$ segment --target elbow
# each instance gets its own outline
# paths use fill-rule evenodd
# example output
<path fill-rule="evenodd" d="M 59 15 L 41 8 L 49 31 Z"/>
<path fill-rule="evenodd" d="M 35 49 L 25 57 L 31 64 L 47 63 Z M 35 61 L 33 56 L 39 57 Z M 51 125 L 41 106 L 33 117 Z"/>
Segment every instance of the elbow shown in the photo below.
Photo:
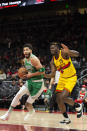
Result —
<path fill-rule="evenodd" d="M 79 55 L 79 52 L 77 52 L 76 57 L 79 57 L 80 53 Z"/>
<path fill-rule="evenodd" d="M 79 57 L 79 52 L 77 52 L 73 54 L 73 57 Z"/>
<path fill-rule="evenodd" d="M 74 50 L 72 50 L 69 55 L 72 57 L 78 57 L 79 56 L 79 52 Z"/>

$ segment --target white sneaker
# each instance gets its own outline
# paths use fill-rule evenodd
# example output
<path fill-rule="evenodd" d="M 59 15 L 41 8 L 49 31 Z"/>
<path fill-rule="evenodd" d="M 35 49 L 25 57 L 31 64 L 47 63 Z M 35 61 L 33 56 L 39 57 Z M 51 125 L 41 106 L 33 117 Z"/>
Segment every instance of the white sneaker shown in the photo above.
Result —
<path fill-rule="evenodd" d="M 4 114 L 4 115 L 0 117 L 0 119 L 4 121 L 9 119 L 9 113 L 8 113 Z"/>
<path fill-rule="evenodd" d="M 34 108 L 32 111 L 28 112 L 26 116 L 24 117 L 24 121 L 25 121 L 36 112 L 35 111 Z"/>
<path fill-rule="evenodd" d="M 82 103 L 81 105 L 80 103 L 78 108 L 76 108 L 77 114 L 77 118 L 80 118 L 83 114 L 83 108 Z"/>

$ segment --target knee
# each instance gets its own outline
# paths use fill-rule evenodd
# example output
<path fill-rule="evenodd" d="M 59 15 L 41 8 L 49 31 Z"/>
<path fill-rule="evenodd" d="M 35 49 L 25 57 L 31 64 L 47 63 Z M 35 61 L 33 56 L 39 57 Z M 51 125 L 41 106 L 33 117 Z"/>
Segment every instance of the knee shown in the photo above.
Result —
<path fill-rule="evenodd" d="M 57 95 L 56 98 L 56 100 L 57 104 L 61 103 L 62 99 L 62 97 Z"/>
<path fill-rule="evenodd" d="M 18 99 L 20 99 L 22 97 L 21 93 L 17 93 L 15 97 Z"/>
<path fill-rule="evenodd" d="M 56 97 L 57 104 L 58 102 L 59 104 L 64 102 L 65 96 L 63 96 L 62 94 Z"/>
<path fill-rule="evenodd" d="M 26 109 L 29 105 L 29 103 L 26 102 L 25 105 Z"/>

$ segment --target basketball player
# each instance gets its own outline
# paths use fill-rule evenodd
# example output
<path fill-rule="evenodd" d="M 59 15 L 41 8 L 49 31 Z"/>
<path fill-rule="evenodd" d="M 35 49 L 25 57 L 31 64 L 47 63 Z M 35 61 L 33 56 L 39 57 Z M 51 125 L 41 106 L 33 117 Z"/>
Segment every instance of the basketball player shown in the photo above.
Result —
<path fill-rule="evenodd" d="M 69 124 L 71 122 L 66 111 L 65 103 L 67 103 L 75 107 L 75 108 L 77 112 L 77 116 L 79 112 L 80 113 L 81 113 L 81 109 L 80 104 L 76 103 L 71 99 L 73 98 L 69 98 L 69 96 L 71 93 L 75 85 L 76 85 L 77 79 L 76 71 L 73 65 L 70 57 L 78 57 L 79 55 L 79 53 L 77 51 L 71 50 L 65 45 L 63 44 L 61 44 L 62 48 L 60 51 L 59 47 L 59 43 L 53 42 L 52 42 L 50 46 L 50 50 L 52 55 L 53 55 L 51 62 L 51 72 L 52 73 L 48 74 L 43 75 L 47 78 L 50 78 L 55 76 L 55 72 L 56 70 L 60 71 L 60 74 L 59 81 L 56 88 L 56 99 L 58 106 L 64 117 L 64 120 L 59 122 L 62 123 Z"/>
<path fill-rule="evenodd" d="M 18 105 L 21 98 L 24 94 L 28 94 L 29 96 L 25 105 L 29 112 L 29 114 L 25 116 L 24 120 L 26 120 L 28 116 L 32 114 L 34 112 L 35 112 L 32 105 L 34 102 L 40 95 L 43 91 L 44 84 L 43 79 L 43 74 L 45 69 L 44 68 L 40 62 L 40 61 L 36 56 L 32 54 L 32 45 L 30 44 L 25 44 L 23 48 L 23 53 L 25 57 L 23 61 L 25 67 L 28 71 L 28 74 L 24 75 L 24 78 L 28 79 L 26 81 L 26 82 L 21 88 L 12 101 L 11 105 L 9 109 L 5 114 L 6 115 L 1 116 L 0 119 L 3 120 L 8 120 L 9 117 L 13 109 Z"/>

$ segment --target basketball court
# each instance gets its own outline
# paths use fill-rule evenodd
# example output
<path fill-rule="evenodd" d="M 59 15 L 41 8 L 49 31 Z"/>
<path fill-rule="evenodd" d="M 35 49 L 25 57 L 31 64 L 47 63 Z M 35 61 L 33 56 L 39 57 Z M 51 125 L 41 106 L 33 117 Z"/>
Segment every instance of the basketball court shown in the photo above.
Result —
<path fill-rule="evenodd" d="M 36 112 L 25 121 L 24 122 L 24 117 L 27 113 L 27 112 L 19 110 L 20 111 L 13 111 L 9 120 L 7 121 L 1 121 L 0 119 L 0 131 L 87 131 L 87 115 L 83 115 L 82 117 L 78 119 L 76 118 L 76 114 L 69 114 L 70 118 L 72 122 L 71 123 L 66 125 L 67 124 L 60 124 L 59 121 L 61 121 L 63 118 L 61 114 L 62 113 L 50 113 L 39 111 L 41 112 Z M 7 111 L 3 110 L 0 110 L 0 116 L 4 114 Z"/>

